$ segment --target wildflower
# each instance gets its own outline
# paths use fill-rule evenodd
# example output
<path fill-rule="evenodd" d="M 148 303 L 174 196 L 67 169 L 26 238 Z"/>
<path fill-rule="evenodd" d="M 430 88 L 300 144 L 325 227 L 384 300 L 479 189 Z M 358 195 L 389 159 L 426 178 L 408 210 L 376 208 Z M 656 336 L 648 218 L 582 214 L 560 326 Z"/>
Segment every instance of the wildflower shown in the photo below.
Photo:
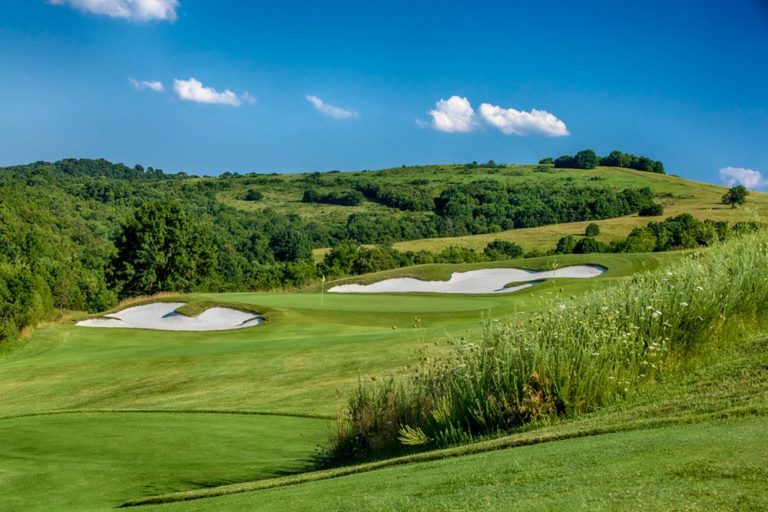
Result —
<path fill-rule="evenodd" d="M 560 311 L 564 311 L 566 309 L 566 305 L 564 304 L 559 304 L 558 306 L 558 310 Z"/>
<path fill-rule="evenodd" d="M 662 312 L 658 310 L 656 310 L 652 313 L 652 317 L 655 318 L 659 318 L 662 314 Z"/>
<path fill-rule="evenodd" d="M 690 305 L 686 302 L 684 301 L 679 304 L 683 307 L 687 307 Z"/>

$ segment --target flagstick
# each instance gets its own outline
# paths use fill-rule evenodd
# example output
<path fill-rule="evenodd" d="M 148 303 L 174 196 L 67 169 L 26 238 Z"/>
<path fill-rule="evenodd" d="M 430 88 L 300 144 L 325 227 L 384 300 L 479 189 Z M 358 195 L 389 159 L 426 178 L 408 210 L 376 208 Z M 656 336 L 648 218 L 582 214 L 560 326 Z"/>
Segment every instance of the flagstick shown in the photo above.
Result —
<path fill-rule="evenodd" d="M 321 285 L 321 307 L 324 307 L 324 290 L 325 276 L 322 276 Z"/>

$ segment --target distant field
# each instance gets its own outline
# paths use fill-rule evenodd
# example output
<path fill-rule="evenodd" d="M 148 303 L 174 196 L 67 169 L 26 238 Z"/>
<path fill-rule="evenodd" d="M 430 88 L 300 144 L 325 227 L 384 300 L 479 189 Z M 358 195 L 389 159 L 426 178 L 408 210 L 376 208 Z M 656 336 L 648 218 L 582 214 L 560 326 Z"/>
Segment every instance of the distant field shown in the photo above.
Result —
<path fill-rule="evenodd" d="M 438 252 L 450 246 L 466 247 L 481 251 L 491 240 L 500 239 L 517 242 L 526 250 L 551 250 L 560 238 L 567 235 L 582 236 L 588 223 L 596 221 L 602 232 L 596 239 L 606 242 L 627 236 L 632 228 L 646 225 L 650 221 L 659 220 L 687 212 L 700 220 L 753 221 L 768 218 L 768 193 L 751 192 L 746 205 L 735 209 L 720 203 L 726 188 L 667 175 L 662 175 L 626 169 L 601 167 L 591 170 L 567 170 L 550 168 L 548 172 L 538 172 L 536 166 L 524 165 L 500 169 L 475 169 L 471 172 L 460 166 L 446 166 L 385 170 L 374 173 L 379 181 L 394 183 L 417 179 L 428 182 L 426 186 L 436 195 L 449 186 L 481 179 L 495 180 L 508 184 L 554 184 L 574 186 L 590 186 L 616 189 L 648 187 L 653 190 L 656 202 L 664 206 L 664 215 L 660 217 L 641 217 L 634 215 L 611 219 L 560 224 L 518 229 L 489 234 L 423 239 L 395 243 L 394 247 L 401 250 Z M 284 203 L 285 208 L 299 207 L 298 212 L 308 219 L 316 214 L 325 222 L 342 222 L 352 210 L 328 205 L 304 205 L 299 202 L 303 188 L 286 177 L 285 187 L 296 187 L 285 197 L 292 196 L 294 203 Z M 267 206 L 281 208 L 270 201 L 248 205 L 245 201 L 227 201 L 231 205 L 256 210 Z M 363 205 L 354 208 L 358 211 L 371 211 L 386 207 L 366 201 Z M 329 249 L 319 248 L 314 251 L 316 259 L 322 257 Z"/>

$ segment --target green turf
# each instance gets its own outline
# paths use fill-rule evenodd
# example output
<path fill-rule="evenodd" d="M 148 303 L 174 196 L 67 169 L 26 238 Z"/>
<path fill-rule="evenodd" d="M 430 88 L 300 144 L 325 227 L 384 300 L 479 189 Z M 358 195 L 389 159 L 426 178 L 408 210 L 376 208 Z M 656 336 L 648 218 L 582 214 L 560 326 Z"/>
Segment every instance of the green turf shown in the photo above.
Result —
<path fill-rule="evenodd" d="M 681 426 L 604 435 L 596 438 L 580 438 L 492 453 L 386 469 L 378 472 L 246 494 L 138 508 L 149 511 L 301 511 L 309 507 L 326 511 L 444 511 L 467 510 L 507 511 L 512 510 L 551 511 L 570 510 L 688 510 L 692 511 L 733 510 L 765 510 L 768 505 L 765 483 L 768 479 L 768 431 L 765 427 L 765 418 L 752 418 L 744 420 Z"/>
<path fill-rule="evenodd" d="M 439 352 L 449 338 L 479 331 L 482 318 L 514 319 L 528 311 L 552 306 L 559 296 L 578 294 L 646 268 L 653 268 L 680 255 L 585 255 L 530 262 L 530 266 L 593 263 L 605 265 L 610 272 L 592 280 L 551 280 L 522 293 L 489 296 L 385 295 L 341 295 L 313 293 L 241 293 L 198 295 L 184 298 L 192 303 L 244 304 L 253 309 L 271 311 L 267 324 L 249 329 L 207 333 L 85 328 L 66 323 L 41 327 L 27 340 L 0 356 L 0 498 L 0 510 L 102 510 L 129 499 L 223 483 L 257 480 L 300 469 L 317 445 L 328 439 L 328 426 L 347 392 L 362 378 L 398 371 L 415 359 L 417 351 L 427 344 Z M 219 414 L 231 411 L 305 415 L 300 417 Z M 422 268 L 423 277 L 447 273 L 453 268 L 443 266 Z M 28 415 L 68 410 L 74 414 Z M 46 490 L 43 497 L 36 495 L 41 485 Z"/>
<path fill-rule="evenodd" d="M 348 468 L 154 498 L 167 501 L 187 500 L 196 496 L 218 496 L 157 506 L 143 506 L 137 510 L 199 511 L 204 510 L 300 510 L 310 502 L 325 510 L 470 510 L 509 510 L 510 503 L 523 510 L 764 510 L 768 500 L 767 476 L 768 442 L 768 340 L 764 336 L 744 340 L 691 370 L 672 375 L 662 383 L 642 390 L 627 400 L 583 416 L 547 425 L 534 425 L 527 431 L 479 443 Z"/>
<path fill-rule="evenodd" d="M 119 505 L 127 495 L 147 495 L 269 477 L 306 468 L 308 455 L 320 444 L 326 442 L 330 424 L 328 420 L 274 416 L 192 413 L 106 413 L 79 413 L 21 417 L 0 420 L 0 510 L 101 510 Z"/>

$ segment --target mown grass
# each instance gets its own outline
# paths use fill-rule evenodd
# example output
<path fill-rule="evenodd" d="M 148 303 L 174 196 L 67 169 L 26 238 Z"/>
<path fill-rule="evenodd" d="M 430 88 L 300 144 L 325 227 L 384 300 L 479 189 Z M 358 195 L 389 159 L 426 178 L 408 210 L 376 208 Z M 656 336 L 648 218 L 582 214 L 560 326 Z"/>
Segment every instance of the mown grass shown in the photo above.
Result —
<path fill-rule="evenodd" d="M 543 271 L 578 265 L 592 265 L 604 267 L 607 271 L 600 278 L 627 277 L 639 272 L 654 270 L 660 265 L 680 257 L 684 253 L 678 252 L 639 254 L 608 254 L 562 255 L 499 261 L 457 264 L 428 264 L 405 267 L 356 276 L 348 277 L 326 282 L 323 286 L 327 291 L 335 286 L 345 284 L 369 284 L 388 279 L 409 277 L 424 280 L 449 280 L 453 272 L 464 272 L 472 270 L 496 268 L 515 268 L 538 271 Z M 320 285 L 314 284 L 304 290 L 315 292 L 320 290 Z M 576 281 L 572 279 L 560 278 L 553 280 L 544 280 L 549 282 Z"/>
<path fill-rule="evenodd" d="M 310 502 L 325 510 L 347 510 L 356 506 L 371 510 L 457 510 L 467 506 L 484 510 L 507 510 L 511 501 L 520 510 L 619 510 L 634 509 L 669 510 L 732 510 L 738 501 L 742 510 L 762 510 L 768 500 L 768 490 L 761 484 L 767 473 L 763 462 L 768 455 L 768 431 L 764 428 L 768 407 L 768 339 L 763 335 L 734 342 L 729 350 L 703 356 L 696 367 L 669 375 L 663 382 L 643 388 L 625 400 L 577 417 L 529 425 L 525 431 L 468 445 L 413 454 L 392 459 L 293 476 L 132 500 L 127 503 L 148 510 L 300 510 Z M 162 506 L 145 506 L 154 503 L 167 503 Z"/>
<path fill-rule="evenodd" d="M 157 494 L 276 476 L 305 469 L 311 464 L 310 455 L 317 445 L 326 442 L 331 422 L 323 419 L 191 412 L 79 412 L 0 419 L 0 510 L 81 510 L 114 508 L 129 496 Z"/>
<path fill-rule="evenodd" d="M 0 453 L 0 510 L 58 509 L 105 510 L 127 499 L 232 482 L 243 482 L 302 470 L 306 461 L 317 454 L 316 444 L 328 445 L 339 398 L 354 389 L 359 378 L 398 372 L 417 361 L 422 346 L 438 353 L 448 348 L 444 340 L 478 332 L 485 318 L 513 320 L 541 307 L 560 294 L 576 295 L 630 275 L 635 269 L 667 264 L 653 255 L 629 255 L 609 263 L 613 277 L 545 283 L 528 293 L 499 296 L 455 296 L 409 295 L 394 300 L 388 295 L 356 296 L 313 293 L 246 293 L 162 296 L 158 299 L 206 306 L 215 304 L 275 313 L 274 320 L 253 329 L 213 332 L 168 332 L 144 330 L 83 328 L 73 325 L 76 315 L 60 323 L 41 326 L 0 356 L 0 428 L 4 441 Z M 306 425 L 283 418 L 298 415 L 310 422 Z M 585 257 L 568 257 L 568 264 L 588 261 Z M 77 455 L 95 453 L 103 445 L 103 453 L 92 458 Z M 260 447 L 276 452 L 267 457 Z M 45 487 L 45 497 L 34 495 Z"/>
<path fill-rule="evenodd" d="M 480 510 L 488 511 L 539 510 L 687 510 L 691 511 L 766 510 L 768 498 L 764 483 L 768 475 L 765 464 L 767 436 L 764 426 L 765 417 L 735 421 L 724 421 L 626 432 L 574 439 L 426 463 L 394 467 L 374 472 L 280 488 L 195 501 L 178 502 L 139 508 L 150 511 L 229 511 L 233 510 L 286 511 L 306 510 L 308 504 L 325 511 L 367 510 L 372 511 L 435 511 Z"/>
<path fill-rule="evenodd" d="M 409 377 L 384 379 L 381 383 L 362 383 L 349 400 L 347 414 L 340 422 L 335 444 L 328 457 L 335 462 L 401 451 L 408 446 L 438 447 L 471 441 L 477 437 L 501 433 L 542 419 L 576 415 L 623 398 L 686 363 L 703 351 L 719 351 L 735 337 L 756 329 L 768 304 L 768 233 L 758 233 L 729 242 L 708 251 L 692 254 L 661 271 L 636 275 L 627 283 L 601 289 L 571 300 L 562 298 L 543 311 L 513 324 L 489 323 L 482 340 L 460 339 L 451 355 L 435 358 L 427 354 Z"/>

